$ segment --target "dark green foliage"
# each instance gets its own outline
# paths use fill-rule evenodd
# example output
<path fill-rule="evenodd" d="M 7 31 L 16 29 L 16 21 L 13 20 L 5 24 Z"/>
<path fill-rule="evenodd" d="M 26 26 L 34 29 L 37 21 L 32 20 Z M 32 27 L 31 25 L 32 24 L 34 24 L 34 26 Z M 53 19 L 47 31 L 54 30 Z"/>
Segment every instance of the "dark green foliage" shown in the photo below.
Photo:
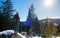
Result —
<path fill-rule="evenodd" d="M 0 31 L 11 29 L 13 29 L 13 27 L 11 23 L 13 22 L 11 20 L 7 20 L 6 16 L 3 15 L 3 13 L 0 14 L 1 15 L 0 18 Z"/>
<path fill-rule="evenodd" d="M 34 31 L 39 34 L 40 32 L 40 24 L 38 19 L 37 16 L 34 20 L 33 25 Z"/>
<path fill-rule="evenodd" d="M 30 27 L 26 27 L 24 24 L 24 22 L 20 22 L 19 27 L 19 32 L 23 31 L 27 31 L 31 28 Z"/>
<path fill-rule="evenodd" d="M 7 0 L 4 2 L 2 2 L 2 10 L 5 15 L 8 13 L 10 17 L 10 15 L 11 15 L 13 10 L 12 5 L 12 4 L 11 0 Z"/>
<path fill-rule="evenodd" d="M 52 36 L 52 35 L 56 36 L 57 35 L 56 31 L 57 33 L 57 25 L 56 27 L 53 21 L 54 20 L 50 20 L 50 22 L 47 22 L 47 25 L 44 31 L 45 36 L 49 37 L 47 36 Z M 47 20 L 48 20 L 48 19 L 47 18 Z"/>
<path fill-rule="evenodd" d="M 29 23 L 30 28 L 28 29 L 30 29 L 35 33 L 40 33 L 40 24 L 38 20 L 37 16 L 34 11 L 35 10 L 33 6 L 33 3 L 29 9 L 27 20 Z"/>
<path fill-rule="evenodd" d="M 58 24 L 57 29 L 58 36 L 60 33 L 60 24 Z"/>
<path fill-rule="evenodd" d="M 19 26 L 19 32 L 22 32 L 22 23 L 20 21 Z"/>
<path fill-rule="evenodd" d="M 0 31 L 6 30 L 13 29 L 12 22 L 13 24 L 11 16 L 13 10 L 12 9 L 12 4 L 11 0 L 7 0 L 4 2 L 2 2 L 2 6 L 0 8 Z"/>

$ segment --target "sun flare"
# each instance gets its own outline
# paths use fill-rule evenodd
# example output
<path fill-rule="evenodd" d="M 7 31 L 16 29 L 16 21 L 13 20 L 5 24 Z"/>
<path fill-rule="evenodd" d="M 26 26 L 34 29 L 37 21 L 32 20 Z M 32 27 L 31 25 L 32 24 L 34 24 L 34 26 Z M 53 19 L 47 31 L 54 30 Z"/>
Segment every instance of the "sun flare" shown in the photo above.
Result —
<path fill-rule="evenodd" d="M 46 7 L 50 7 L 54 4 L 54 0 L 43 0 L 43 5 Z"/>

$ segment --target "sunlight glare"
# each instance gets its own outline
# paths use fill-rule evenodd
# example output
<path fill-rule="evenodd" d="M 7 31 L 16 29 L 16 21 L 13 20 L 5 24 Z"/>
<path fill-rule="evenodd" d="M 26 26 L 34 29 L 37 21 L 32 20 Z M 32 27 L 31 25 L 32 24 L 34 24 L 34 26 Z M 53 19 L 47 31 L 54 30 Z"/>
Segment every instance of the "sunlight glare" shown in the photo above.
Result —
<path fill-rule="evenodd" d="M 43 0 L 43 5 L 46 7 L 50 7 L 54 5 L 54 1 L 56 0 Z"/>

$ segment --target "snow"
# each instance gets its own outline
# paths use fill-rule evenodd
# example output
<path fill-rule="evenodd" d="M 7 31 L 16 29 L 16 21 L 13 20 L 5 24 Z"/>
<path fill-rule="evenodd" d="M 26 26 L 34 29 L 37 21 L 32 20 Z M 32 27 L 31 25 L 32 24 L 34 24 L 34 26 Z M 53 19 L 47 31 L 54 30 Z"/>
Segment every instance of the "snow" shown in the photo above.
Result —
<path fill-rule="evenodd" d="M 14 34 L 14 30 L 6 30 L 1 32 L 0 31 L 0 35 L 4 35 L 2 34 L 6 35 L 9 35 Z M 23 38 L 27 38 L 27 37 L 17 32 L 17 35 Z M 28 36 L 28 38 L 40 38 L 42 37 L 35 36 L 31 36 L 33 37 Z"/>
<path fill-rule="evenodd" d="M 43 38 L 41 37 L 33 36 L 31 37 L 27 37 L 30 38 Z"/>
<path fill-rule="evenodd" d="M 43 37 L 39 37 L 35 36 L 37 37 L 31 36 L 33 37 L 26 37 L 29 38 L 41 38 Z"/>
<path fill-rule="evenodd" d="M 60 19 L 60 17 L 58 16 L 53 16 L 49 18 L 53 19 Z"/>
<path fill-rule="evenodd" d="M 58 26 L 58 24 L 56 23 L 53 24 L 56 26 Z"/>
<path fill-rule="evenodd" d="M 29 38 L 43 38 L 41 37 L 36 37 L 32 36 L 34 37 L 26 37 Z"/>
<path fill-rule="evenodd" d="M 43 37 L 33 36 L 32 37 L 30 36 L 27 37 L 19 33 L 17 33 L 17 35 L 22 37 L 23 38 L 41 38 Z"/>
<path fill-rule="evenodd" d="M 58 35 L 56 38 L 60 38 Z"/>
<path fill-rule="evenodd" d="M 15 32 L 13 31 L 15 30 L 7 30 L 0 32 L 0 35 L 4 35 L 2 34 L 6 35 L 10 35 Z"/>
<path fill-rule="evenodd" d="M 21 38 L 26 38 L 26 37 L 19 33 L 17 33 L 17 35 L 23 37 Z"/>

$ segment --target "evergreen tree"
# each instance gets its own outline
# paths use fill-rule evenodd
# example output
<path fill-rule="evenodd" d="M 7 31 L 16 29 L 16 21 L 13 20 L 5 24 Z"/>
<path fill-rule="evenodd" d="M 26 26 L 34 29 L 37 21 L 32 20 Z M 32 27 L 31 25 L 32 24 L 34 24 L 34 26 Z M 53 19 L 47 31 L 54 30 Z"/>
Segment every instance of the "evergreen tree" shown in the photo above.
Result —
<path fill-rule="evenodd" d="M 24 28 L 25 30 L 23 22 L 19 22 L 19 32 L 22 32 L 23 30 Z"/>
<path fill-rule="evenodd" d="M 11 15 L 13 10 L 12 5 L 12 4 L 11 0 L 7 0 L 4 2 L 2 2 L 2 10 L 4 14 L 5 12 L 5 16 L 7 14 L 9 14 L 9 17 Z"/>
<path fill-rule="evenodd" d="M 2 30 L 13 29 L 12 25 L 10 24 L 12 23 L 11 19 L 11 15 L 13 10 L 12 9 L 12 4 L 11 0 L 7 0 L 4 2 L 2 2 L 1 11 L 2 11 L 1 15 L 2 13 L 1 18 L 0 23 L 1 21 L 0 25 L 2 26 L 0 30 Z"/>
<path fill-rule="evenodd" d="M 48 22 L 48 26 L 47 24 L 46 28 L 44 32 L 46 36 L 50 36 L 58 34 L 56 33 L 57 31 L 57 27 L 54 25 L 53 20 L 50 20 L 50 22 Z"/>
<path fill-rule="evenodd" d="M 27 32 L 29 30 L 31 25 L 34 18 L 32 17 L 35 17 L 34 12 L 33 3 L 29 9 L 28 16 L 27 15 L 27 20 L 24 24 L 27 28 Z M 28 27 L 29 27 L 29 28 L 28 29 Z"/>
<path fill-rule="evenodd" d="M 57 27 L 57 33 L 60 37 L 60 22 Z"/>
<path fill-rule="evenodd" d="M 48 19 L 47 17 L 44 25 L 42 29 L 43 32 L 46 28 L 47 25 L 48 27 Z"/>
<path fill-rule="evenodd" d="M 33 26 L 34 29 L 32 29 L 36 32 L 34 33 L 40 34 L 40 24 L 38 19 L 36 15 L 36 18 L 34 19 Z"/>
<path fill-rule="evenodd" d="M 30 29 L 34 32 L 36 33 L 40 33 L 40 24 L 38 20 L 37 16 L 34 11 L 35 10 L 33 6 L 33 3 L 29 9 L 28 17 L 27 18 L 26 25 L 30 27 L 28 30 Z"/>

